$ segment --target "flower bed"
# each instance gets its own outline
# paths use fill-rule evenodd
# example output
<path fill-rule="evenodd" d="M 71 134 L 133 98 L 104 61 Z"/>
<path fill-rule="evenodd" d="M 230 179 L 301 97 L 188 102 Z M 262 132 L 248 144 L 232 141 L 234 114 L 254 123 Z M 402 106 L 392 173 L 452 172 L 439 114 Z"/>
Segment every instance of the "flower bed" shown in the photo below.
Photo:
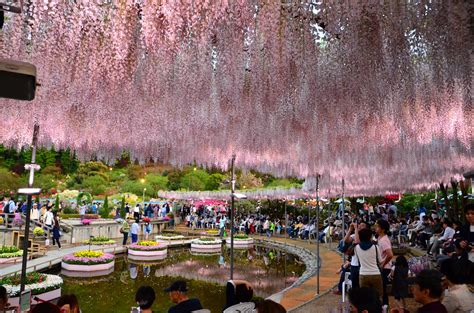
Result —
<path fill-rule="evenodd" d="M 87 219 L 84 219 L 81 221 L 82 225 L 90 225 L 91 224 L 91 220 Z"/>
<path fill-rule="evenodd" d="M 201 233 L 202 235 L 211 236 L 218 236 L 219 234 L 219 230 L 214 229 L 210 229 L 208 230 L 207 230 Z"/>
<path fill-rule="evenodd" d="M 86 240 L 82 243 L 86 244 L 97 245 L 111 245 L 115 244 L 115 241 L 107 237 L 95 237 L 89 240 Z"/>
<path fill-rule="evenodd" d="M 160 243 L 153 241 L 140 241 L 137 243 L 135 243 L 128 246 L 128 254 L 132 256 L 154 257 L 163 256 L 167 254 L 167 244 Z"/>
<path fill-rule="evenodd" d="M 61 277 L 56 275 L 44 274 L 36 272 L 32 272 L 27 274 L 27 279 L 25 289 L 32 291 L 32 295 L 41 295 L 61 288 L 63 281 Z M 20 293 L 20 287 L 21 275 L 15 275 L 3 277 L 0 281 L 0 285 L 2 285 L 5 287 L 10 298 L 9 300 L 10 304 L 14 305 L 19 302 L 17 298 L 16 303 L 14 297 L 19 297 Z M 39 296 L 41 299 L 46 300 L 45 297 Z"/>
<path fill-rule="evenodd" d="M 0 249 L 0 258 L 9 258 L 22 256 L 23 252 L 23 250 L 21 250 L 15 246 L 2 246 Z"/>
<path fill-rule="evenodd" d="M 93 251 L 83 250 L 67 255 L 63 257 L 61 265 L 63 269 L 71 271 L 84 271 L 89 272 L 106 270 L 114 267 L 114 255 L 100 251 Z"/>
<path fill-rule="evenodd" d="M 221 248 L 222 240 L 214 238 L 203 237 L 201 238 L 192 240 L 191 243 L 191 249 L 194 250 L 202 250 L 211 251 L 220 250 Z"/>
<path fill-rule="evenodd" d="M 254 239 L 244 234 L 234 235 L 234 247 L 237 248 L 246 248 L 253 245 L 254 243 Z M 226 245 L 229 246 L 231 245 L 231 238 L 229 237 L 227 238 L 226 239 Z"/>
<path fill-rule="evenodd" d="M 169 246 L 176 246 L 180 245 L 189 244 L 191 240 L 190 239 L 189 237 L 186 237 L 182 235 L 171 233 L 166 233 L 159 235 L 155 236 L 155 240 L 159 243 L 166 244 Z"/>

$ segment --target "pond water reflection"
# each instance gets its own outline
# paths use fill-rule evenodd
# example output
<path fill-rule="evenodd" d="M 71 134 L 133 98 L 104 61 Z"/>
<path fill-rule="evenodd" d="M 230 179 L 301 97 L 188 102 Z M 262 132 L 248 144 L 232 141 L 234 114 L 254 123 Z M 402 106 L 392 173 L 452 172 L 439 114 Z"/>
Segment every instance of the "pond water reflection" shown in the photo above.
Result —
<path fill-rule="evenodd" d="M 168 256 L 165 260 L 157 261 L 153 263 L 132 260 L 125 257 L 117 257 L 114 272 L 108 276 L 89 278 L 72 278 L 63 276 L 64 281 L 63 294 L 72 293 L 77 294 L 83 313 L 96 312 L 130 312 L 130 307 L 134 306 L 134 296 L 137 289 L 142 285 L 149 285 L 154 288 L 157 296 L 153 309 L 157 312 L 166 312 L 172 304 L 167 295 L 163 290 L 178 278 L 183 278 L 188 282 L 189 290 L 189 296 L 199 298 L 204 307 L 209 309 L 213 312 L 221 312 L 225 301 L 225 284 L 229 277 L 229 250 L 224 246 L 221 254 L 207 256 L 203 255 L 192 255 L 189 248 L 178 248 L 168 249 Z M 234 279 L 246 279 L 253 285 L 256 296 L 261 297 L 266 297 L 283 289 L 292 284 L 304 272 L 305 267 L 297 257 L 276 249 L 262 246 L 256 246 L 247 250 L 235 250 Z"/>

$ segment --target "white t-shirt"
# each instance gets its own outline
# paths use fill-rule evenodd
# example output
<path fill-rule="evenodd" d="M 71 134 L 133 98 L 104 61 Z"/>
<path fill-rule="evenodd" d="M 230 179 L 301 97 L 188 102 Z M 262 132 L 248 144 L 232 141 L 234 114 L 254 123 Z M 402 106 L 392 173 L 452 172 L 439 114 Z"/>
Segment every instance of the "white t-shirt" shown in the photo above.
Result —
<path fill-rule="evenodd" d="M 350 265 L 353 266 L 359 266 L 359 264 L 357 256 L 355 254 L 351 257 L 351 261 Z M 352 243 L 354 243 L 355 238 L 355 234 L 351 234 L 353 235 L 350 235 L 351 240 L 352 238 Z"/>
<path fill-rule="evenodd" d="M 53 221 L 54 217 L 52 212 L 51 211 L 47 211 L 45 215 L 45 224 L 48 225 L 52 225 L 53 223 Z"/>
<path fill-rule="evenodd" d="M 381 275 L 378 265 L 382 260 L 380 254 L 379 248 L 374 245 L 367 250 L 362 250 L 358 244 L 354 250 L 360 264 L 360 275 Z M 378 257 L 378 263 L 376 262 Z"/>

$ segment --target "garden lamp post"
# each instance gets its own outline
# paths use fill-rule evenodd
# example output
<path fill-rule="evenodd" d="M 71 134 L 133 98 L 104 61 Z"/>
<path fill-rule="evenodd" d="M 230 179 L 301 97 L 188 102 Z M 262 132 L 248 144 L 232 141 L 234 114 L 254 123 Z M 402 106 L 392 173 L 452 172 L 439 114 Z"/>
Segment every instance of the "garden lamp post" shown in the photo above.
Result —
<path fill-rule="evenodd" d="M 142 206 L 143 211 L 145 207 L 145 205 L 144 207 L 145 201 L 145 196 L 146 188 L 144 188 L 143 191 Z"/>
<path fill-rule="evenodd" d="M 39 164 L 35 164 L 36 154 L 36 148 L 39 130 L 39 125 L 35 123 L 34 128 L 32 144 L 32 151 L 31 164 L 26 164 L 24 169 L 29 170 L 28 188 L 20 188 L 18 191 L 19 194 L 27 195 L 27 204 L 26 217 L 24 238 L 23 245 L 23 249 L 22 264 L 21 273 L 20 294 L 25 290 L 26 278 L 26 268 L 28 256 L 29 237 L 30 225 L 30 218 L 32 203 L 32 195 L 39 195 L 41 190 L 40 188 L 33 188 L 34 176 L 36 170 L 37 172 L 40 168 Z"/>
<path fill-rule="evenodd" d="M 319 186 L 320 174 L 317 174 L 316 179 L 316 211 L 317 215 L 316 220 L 316 237 L 317 257 L 317 294 L 321 293 L 320 292 L 320 250 L 319 229 L 320 210 L 319 205 Z"/>
<path fill-rule="evenodd" d="M 231 164 L 231 210 L 230 214 L 231 224 L 231 237 L 230 258 L 230 277 L 231 281 L 233 279 L 234 263 L 234 212 L 235 190 L 235 169 L 234 167 L 236 156 L 235 154 L 232 155 Z"/>

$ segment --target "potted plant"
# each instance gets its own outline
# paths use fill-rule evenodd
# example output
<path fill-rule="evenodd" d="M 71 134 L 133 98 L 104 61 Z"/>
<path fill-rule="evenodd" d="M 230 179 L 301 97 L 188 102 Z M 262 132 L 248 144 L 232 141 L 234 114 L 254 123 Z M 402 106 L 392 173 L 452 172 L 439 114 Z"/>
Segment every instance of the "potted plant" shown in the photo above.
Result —
<path fill-rule="evenodd" d="M 167 245 L 163 243 L 159 243 L 154 241 L 139 241 L 128 246 L 128 252 L 129 256 L 152 257 L 161 257 L 166 256 L 167 252 Z"/>
<path fill-rule="evenodd" d="M 105 253 L 102 251 L 95 251 L 84 250 L 69 254 L 63 257 L 61 265 L 63 269 L 70 271 L 77 272 L 88 272 L 101 271 L 110 269 L 114 267 L 114 255 L 109 253 Z"/>

